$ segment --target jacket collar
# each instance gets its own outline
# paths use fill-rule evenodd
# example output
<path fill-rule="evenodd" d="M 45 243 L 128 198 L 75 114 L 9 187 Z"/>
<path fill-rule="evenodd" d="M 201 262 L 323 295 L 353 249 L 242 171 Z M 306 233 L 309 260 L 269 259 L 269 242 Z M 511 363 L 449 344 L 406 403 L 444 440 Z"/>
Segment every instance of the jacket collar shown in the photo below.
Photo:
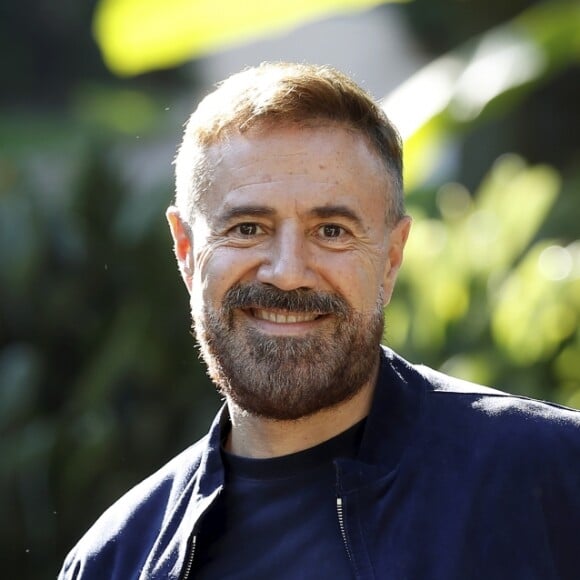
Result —
<path fill-rule="evenodd" d="M 426 382 L 424 377 L 408 362 L 386 347 L 382 346 L 379 373 L 374 393 L 372 406 L 366 424 L 358 455 L 355 460 L 338 460 L 340 492 L 347 493 L 373 480 L 393 478 L 406 451 L 411 444 L 419 425 L 426 391 Z"/>
<path fill-rule="evenodd" d="M 380 368 L 370 413 L 367 419 L 357 459 L 342 462 L 342 483 L 344 491 L 361 485 L 361 481 L 395 472 L 418 426 L 426 390 L 426 379 L 408 362 L 386 347 L 381 347 Z M 214 497 L 224 486 L 224 470 L 220 450 L 223 435 L 228 428 L 229 416 L 225 404 L 219 412 L 210 429 L 205 447 L 202 454 L 198 475 L 193 491 L 194 502 L 199 508 L 193 516 L 192 523 L 196 522 L 201 514 L 207 507 L 207 498 Z"/>
<path fill-rule="evenodd" d="M 195 476 L 186 479 L 183 487 L 178 488 L 176 495 L 168 505 L 171 509 L 159 540 L 150 554 L 139 577 L 140 579 L 151 578 L 165 578 L 174 579 L 181 578 L 184 565 L 191 547 L 191 536 L 195 534 L 199 522 L 205 512 L 209 509 L 223 489 L 224 479 L 224 471 L 221 459 L 220 446 L 221 434 L 229 419 L 224 405 L 217 415 L 206 438 L 196 445 L 202 445 L 196 469 L 189 453 L 185 454 L 183 459 L 187 464 L 181 466 L 186 470 L 195 469 Z M 189 452 L 195 454 L 196 448 L 192 447 Z"/>
<path fill-rule="evenodd" d="M 425 379 L 405 360 L 386 347 L 382 347 L 379 373 L 372 403 L 361 445 L 359 459 L 364 462 L 381 464 L 392 469 L 396 467 L 418 422 L 425 394 Z"/>
<path fill-rule="evenodd" d="M 224 404 L 219 411 L 210 428 L 207 439 L 207 444 L 203 450 L 198 475 L 197 483 L 194 489 L 194 495 L 201 497 L 206 497 L 212 494 L 218 487 L 222 487 L 224 483 L 224 469 L 220 451 L 223 437 L 229 428 L 229 416 L 226 404 Z"/>

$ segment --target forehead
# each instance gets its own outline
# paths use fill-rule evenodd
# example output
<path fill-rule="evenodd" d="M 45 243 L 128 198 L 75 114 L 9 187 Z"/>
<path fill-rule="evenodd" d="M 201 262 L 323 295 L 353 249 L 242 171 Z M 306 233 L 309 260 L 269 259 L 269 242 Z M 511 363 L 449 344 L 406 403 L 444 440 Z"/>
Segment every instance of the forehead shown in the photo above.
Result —
<path fill-rule="evenodd" d="M 327 124 L 307 127 L 299 126 L 253 129 L 243 134 L 235 134 L 208 149 L 207 159 L 212 169 L 212 183 L 204 203 L 207 213 L 217 212 L 222 207 L 241 203 L 266 202 L 275 206 L 291 204 L 298 206 L 333 204 L 358 206 L 361 211 L 385 212 L 390 194 L 390 180 L 383 162 L 360 133 L 342 126 Z"/>

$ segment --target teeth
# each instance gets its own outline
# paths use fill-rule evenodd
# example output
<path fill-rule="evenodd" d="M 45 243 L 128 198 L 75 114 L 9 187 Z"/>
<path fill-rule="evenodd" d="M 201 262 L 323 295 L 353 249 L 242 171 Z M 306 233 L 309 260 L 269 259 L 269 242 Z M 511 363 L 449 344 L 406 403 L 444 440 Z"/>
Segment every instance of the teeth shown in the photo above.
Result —
<path fill-rule="evenodd" d="M 285 314 L 278 312 L 269 311 L 267 310 L 255 309 L 253 313 L 256 318 L 278 323 L 284 324 L 304 322 L 315 320 L 317 318 L 317 314 L 313 313 L 291 313 Z"/>

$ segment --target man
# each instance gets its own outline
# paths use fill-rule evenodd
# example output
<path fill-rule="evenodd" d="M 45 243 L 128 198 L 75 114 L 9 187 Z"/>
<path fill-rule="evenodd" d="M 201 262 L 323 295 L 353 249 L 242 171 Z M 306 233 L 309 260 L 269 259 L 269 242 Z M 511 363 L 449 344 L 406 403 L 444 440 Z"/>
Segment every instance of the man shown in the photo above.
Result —
<path fill-rule="evenodd" d="M 384 309 L 391 296 L 411 224 L 403 209 L 401 145 L 396 131 L 373 101 L 347 77 L 329 68 L 286 64 L 266 64 L 230 77 L 201 103 L 190 119 L 176 161 L 176 202 L 167 212 L 180 273 L 189 292 L 196 336 L 211 377 L 226 400 L 208 435 L 120 499 L 96 523 L 66 559 L 61 579 L 347 578 L 408 580 L 539 579 L 580 579 L 580 413 L 457 380 L 423 367 L 414 367 L 381 345 Z"/>

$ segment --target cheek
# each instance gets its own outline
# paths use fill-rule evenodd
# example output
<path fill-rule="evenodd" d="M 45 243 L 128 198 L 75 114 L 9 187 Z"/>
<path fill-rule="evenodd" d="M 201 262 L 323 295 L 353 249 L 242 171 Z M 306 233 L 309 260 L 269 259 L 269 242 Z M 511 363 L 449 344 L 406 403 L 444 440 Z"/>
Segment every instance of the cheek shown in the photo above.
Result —
<path fill-rule="evenodd" d="M 328 271 L 332 278 L 332 285 L 354 308 L 366 311 L 375 310 L 377 301 L 381 295 L 383 283 L 383 271 L 380 264 L 373 260 L 365 260 L 357 259 L 345 263 L 344 258 L 329 267 Z"/>
<path fill-rule="evenodd" d="M 246 255 L 238 249 L 220 246 L 205 248 L 195 256 L 194 289 L 192 293 L 197 295 L 197 300 L 203 300 L 206 304 L 219 305 L 224 295 L 232 286 L 246 277 L 247 272 L 252 269 Z"/>

